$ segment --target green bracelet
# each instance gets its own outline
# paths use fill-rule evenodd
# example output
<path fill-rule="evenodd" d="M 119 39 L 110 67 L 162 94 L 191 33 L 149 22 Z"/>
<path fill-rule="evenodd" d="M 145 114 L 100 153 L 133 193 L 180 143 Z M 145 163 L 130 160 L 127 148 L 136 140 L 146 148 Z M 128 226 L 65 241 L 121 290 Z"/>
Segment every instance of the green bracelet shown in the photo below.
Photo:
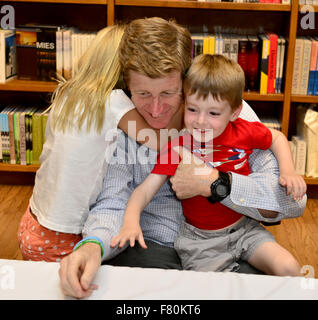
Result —
<path fill-rule="evenodd" d="M 83 245 L 87 243 L 94 243 L 99 245 L 101 249 L 101 255 L 102 259 L 104 256 L 104 247 L 101 242 L 97 239 L 93 238 L 85 238 L 79 242 L 74 246 L 73 251 L 75 251 Z"/>

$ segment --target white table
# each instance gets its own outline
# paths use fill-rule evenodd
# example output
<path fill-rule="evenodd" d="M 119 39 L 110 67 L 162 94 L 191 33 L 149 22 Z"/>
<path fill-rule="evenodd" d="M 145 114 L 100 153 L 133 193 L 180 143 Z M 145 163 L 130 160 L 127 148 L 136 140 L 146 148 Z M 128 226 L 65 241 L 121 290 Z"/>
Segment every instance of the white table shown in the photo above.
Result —
<path fill-rule="evenodd" d="M 94 283 L 98 284 L 99 288 L 92 295 L 89 299 L 148 300 L 167 300 L 174 299 L 181 300 L 244 299 L 293 299 L 318 300 L 318 279 L 310 279 L 298 277 L 294 278 L 288 277 L 277 277 L 261 275 L 252 275 L 233 273 L 200 272 L 154 269 L 102 266 L 96 276 Z M 0 259 L 0 299 L 69 299 L 69 297 L 64 297 L 60 289 L 58 271 L 59 263 L 33 262 Z"/>

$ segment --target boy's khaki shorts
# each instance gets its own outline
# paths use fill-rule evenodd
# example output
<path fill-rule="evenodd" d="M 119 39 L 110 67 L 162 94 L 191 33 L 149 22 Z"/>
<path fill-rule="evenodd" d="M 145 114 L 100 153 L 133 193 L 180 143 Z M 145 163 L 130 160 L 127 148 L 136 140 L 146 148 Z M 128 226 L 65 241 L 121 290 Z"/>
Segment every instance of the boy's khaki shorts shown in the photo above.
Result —
<path fill-rule="evenodd" d="M 252 255 L 257 247 L 259 247 L 262 243 L 275 240 L 272 234 L 268 231 L 256 221 L 247 217 L 243 217 L 235 226 L 220 230 L 201 230 L 185 222 L 181 226 L 179 234 L 175 243 L 175 248 L 181 260 L 183 269 L 187 270 L 206 271 L 236 271 L 240 268 L 237 260 L 241 259 L 247 261 Z"/>

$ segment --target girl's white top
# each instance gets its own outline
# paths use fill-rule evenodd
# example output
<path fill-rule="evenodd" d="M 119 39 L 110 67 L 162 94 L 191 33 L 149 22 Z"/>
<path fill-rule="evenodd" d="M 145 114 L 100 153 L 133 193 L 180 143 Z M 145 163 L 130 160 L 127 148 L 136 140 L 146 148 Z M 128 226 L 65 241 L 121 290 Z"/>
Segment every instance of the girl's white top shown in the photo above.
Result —
<path fill-rule="evenodd" d="M 122 90 L 113 90 L 105 106 L 105 119 L 103 129 L 98 135 L 93 128 L 87 133 L 85 124 L 79 131 L 75 129 L 65 133 L 51 129 L 49 116 L 45 136 L 45 141 L 40 159 L 41 165 L 36 174 L 34 190 L 30 201 L 30 205 L 40 224 L 52 230 L 67 233 L 80 234 L 87 217 L 90 206 L 94 203 L 101 189 L 103 179 L 106 173 L 108 162 L 116 148 L 117 136 L 113 134 L 116 130 L 119 122 L 123 115 L 135 107 Z"/>

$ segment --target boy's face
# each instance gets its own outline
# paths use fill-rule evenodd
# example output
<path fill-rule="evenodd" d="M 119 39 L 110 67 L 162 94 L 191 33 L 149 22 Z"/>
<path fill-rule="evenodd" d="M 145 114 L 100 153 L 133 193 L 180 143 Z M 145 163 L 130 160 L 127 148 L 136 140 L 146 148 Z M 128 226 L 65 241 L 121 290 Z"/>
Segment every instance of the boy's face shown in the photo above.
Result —
<path fill-rule="evenodd" d="M 128 86 L 131 92 L 131 99 L 139 113 L 143 116 L 147 123 L 153 128 L 157 129 L 166 128 L 169 124 L 171 120 L 181 106 L 182 100 L 182 84 L 181 73 L 177 71 L 173 71 L 165 77 L 153 79 L 134 71 L 129 70 L 129 81 Z"/>
<path fill-rule="evenodd" d="M 236 120 L 241 110 L 241 106 L 233 112 L 229 103 L 225 100 L 221 100 L 219 101 L 215 100 L 211 94 L 204 100 L 203 97 L 199 98 L 197 94 L 187 95 L 185 99 L 185 107 L 184 120 L 185 126 L 197 141 L 207 142 L 221 135 L 230 121 Z"/>

